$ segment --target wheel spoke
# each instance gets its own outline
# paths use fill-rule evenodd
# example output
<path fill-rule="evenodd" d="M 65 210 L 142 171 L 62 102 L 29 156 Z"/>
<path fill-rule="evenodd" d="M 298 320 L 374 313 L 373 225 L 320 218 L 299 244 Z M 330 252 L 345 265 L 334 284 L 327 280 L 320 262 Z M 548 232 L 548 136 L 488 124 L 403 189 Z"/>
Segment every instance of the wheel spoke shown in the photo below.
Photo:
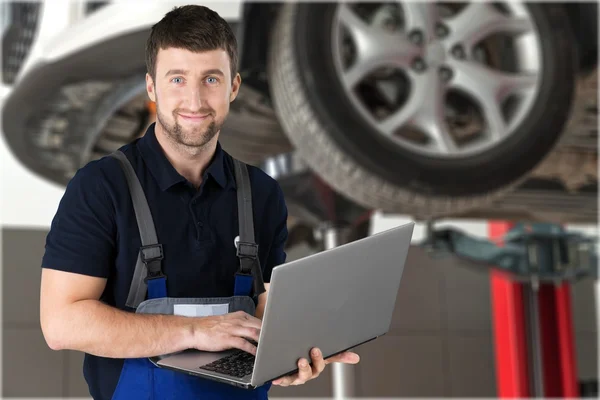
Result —
<path fill-rule="evenodd" d="M 408 74 L 413 80 L 412 85 L 414 89 L 407 101 L 400 110 L 379 124 L 379 130 L 390 137 L 394 136 L 401 127 L 417 127 L 432 140 L 431 148 L 440 153 L 452 153 L 456 151 L 456 146 L 451 136 L 445 120 L 445 89 L 436 71 L 430 71 L 422 75 L 412 73 Z"/>
<path fill-rule="evenodd" d="M 456 77 L 453 87 L 466 93 L 472 97 L 478 104 L 484 115 L 491 137 L 495 139 L 500 139 L 508 133 L 506 122 L 500 108 L 500 103 L 498 100 L 497 92 L 498 88 L 497 84 L 488 78 L 477 80 L 475 78 L 464 73 L 459 73 Z"/>
<path fill-rule="evenodd" d="M 464 45 L 469 49 L 483 39 L 493 34 L 498 33 L 521 34 L 529 32 L 533 29 L 532 23 L 529 19 L 521 17 L 512 18 L 503 14 L 487 2 L 470 2 L 458 16 L 447 21 L 450 31 L 449 41 L 453 43 L 460 43 Z"/>
<path fill-rule="evenodd" d="M 364 60 L 358 59 L 355 63 L 344 72 L 343 77 L 344 84 L 349 88 L 352 89 L 366 77 L 370 73 L 377 68 L 377 63 L 373 59 L 369 60 Z"/>
<path fill-rule="evenodd" d="M 427 85 L 427 76 L 418 76 L 411 72 L 407 75 L 412 79 L 411 86 L 416 90 L 411 90 L 410 96 L 402 107 L 396 112 L 378 124 L 378 129 L 387 136 L 391 137 L 394 136 L 398 129 L 411 125 L 414 118 L 422 107 L 425 100 L 424 95 L 426 91 L 422 88 Z"/>
<path fill-rule="evenodd" d="M 488 98 L 486 98 L 482 103 L 483 111 L 488 127 L 487 131 L 489 136 L 494 140 L 499 140 L 503 138 L 507 135 L 508 131 L 508 127 L 501 109 L 499 104 L 495 102 Z"/>
<path fill-rule="evenodd" d="M 450 130 L 446 122 L 446 87 L 435 70 L 428 73 L 427 86 L 422 96 L 425 100 L 413 120 L 413 125 L 421 129 L 428 137 L 431 141 L 429 147 L 442 154 L 451 154 L 456 153 L 458 149 L 454 140 L 451 135 Z"/>
<path fill-rule="evenodd" d="M 390 137 L 394 136 L 399 129 L 410 125 L 412 120 L 417 113 L 422 103 L 421 99 L 413 95 L 412 95 L 406 103 L 402 107 L 402 108 L 387 118 L 378 125 L 378 129 L 386 135 Z"/>
<path fill-rule="evenodd" d="M 403 3 L 403 8 L 406 21 L 405 22 L 407 31 L 418 30 L 425 35 L 425 42 L 426 42 L 435 37 L 436 22 L 439 16 L 438 10 L 434 2 L 416 2 L 411 1 Z"/>
<path fill-rule="evenodd" d="M 380 67 L 395 67 L 406 68 L 410 66 L 416 56 L 420 54 L 420 49 L 414 45 L 403 35 L 399 33 L 390 33 L 376 27 L 370 26 L 364 21 L 346 4 L 339 4 L 339 21 L 350 33 L 357 51 L 356 58 L 353 63 L 344 74 L 343 79 L 348 88 L 352 88 L 368 74 Z"/>
<path fill-rule="evenodd" d="M 374 29 L 365 21 L 360 18 L 351 8 L 349 4 L 345 3 L 341 3 L 338 7 L 338 16 L 339 20 L 350 32 L 354 39 L 359 42 L 363 40 L 368 41 Z"/>
<path fill-rule="evenodd" d="M 490 128 L 490 133 L 494 138 L 499 139 L 505 136 L 509 130 L 504 117 L 501 111 L 501 105 L 508 96 L 516 93 L 520 93 L 524 94 L 530 91 L 535 87 L 537 75 L 533 74 L 512 74 L 495 71 L 484 66 L 473 62 L 454 62 L 455 78 L 451 83 L 451 87 L 464 92 L 471 96 L 480 106 L 485 114 L 485 118 Z"/>
<path fill-rule="evenodd" d="M 494 70 L 484 65 L 474 62 L 451 62 L 451 67 L 456 73 L 455 79 L 452 81 L 452 85 L 464 90 L 471 86 L 471 91 L 476 91 L 493 98 L 498 102 L 502 102 L 510 95 L 517 93 L 525 94 L 534 89 L 537 82 L 538 76 L 536 73 L 507 73 Z"/>
<path fill-rule="evenodd" d="M 426 126 L 423 126 L 424 131 L 428 134 L 428 136 L 432 141 L 428 148 L 436 150 L 440 154 L 455 154 L 458 150 L 456 144 L 451 135 L 450 130 L 444 118 L 439 118 L 428 121 Z M 442 103 L 437 107 L 445 108 L 445 104 L 436 100 L 435 103 Z"/>

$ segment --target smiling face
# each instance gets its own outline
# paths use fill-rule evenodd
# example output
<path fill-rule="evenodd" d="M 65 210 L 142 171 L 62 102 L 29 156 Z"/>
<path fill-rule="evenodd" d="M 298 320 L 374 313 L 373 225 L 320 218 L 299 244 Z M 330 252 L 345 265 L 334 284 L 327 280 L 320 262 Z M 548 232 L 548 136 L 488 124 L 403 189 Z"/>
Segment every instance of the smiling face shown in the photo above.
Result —
<path fill-rule="evenodd" d="M 146 87 L 150 99 L 156 102 L 157 128 L 171 141 L 187 148 L 201 148 L 217 136 L 228 114 L 230 105 L 237 95 L 242 80 L 238 73 L 232 80 L 230 67 L 231 63 L 227 52 L 221 49 L 198 52 L 194 52 L 184 49 L 171 47 L 167 49 L 159 49 L 156 60 L 155 79 L 150 74 L 146 74 Z"/>

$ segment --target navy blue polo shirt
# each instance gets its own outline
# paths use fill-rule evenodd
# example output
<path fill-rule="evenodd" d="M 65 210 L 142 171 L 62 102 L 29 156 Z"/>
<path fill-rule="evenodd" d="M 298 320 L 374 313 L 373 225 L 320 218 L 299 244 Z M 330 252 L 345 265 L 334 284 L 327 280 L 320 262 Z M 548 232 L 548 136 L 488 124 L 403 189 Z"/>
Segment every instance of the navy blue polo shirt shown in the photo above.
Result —
<path fill-rule="evenodd" d="M 215 155 L 204 175 L 202 185 L 198 190 L 174 169 L 164 154 L 156 138 L 153 123 L 143 137 L 121 148 L 132 164 L 147 198 L 159 240 L 164 250 L 163 270 L 167 277 L 167 289 L 169 297 L 212 297 L 233 295 L 234 276 L 239 266 L 234 240 L 238 234 L 237 198 L 232 157 L 218 145 Z M 125 176 L 117 160 L 109 156 L 89 163 L 78 171 L 67 186 L 47 237 L 42 267 L 105 278 L 108 282 L 100 301 L 124 310 L 141 242 L 138 228 Z M 248 166 L 252 189 L 255 235 L 258 246 L 264 281 L 269 282 L 273 268 L 285 261 L 284 245 L 287 239 L 287 210 L 281 189 L 277 182 L 257 167 Z M 111 399 L 123 366 L 123 360 L 99 357 L 86 354 L 84 365 L 84 375 L 90 387 L 91 395 L 96 399 Z"/>

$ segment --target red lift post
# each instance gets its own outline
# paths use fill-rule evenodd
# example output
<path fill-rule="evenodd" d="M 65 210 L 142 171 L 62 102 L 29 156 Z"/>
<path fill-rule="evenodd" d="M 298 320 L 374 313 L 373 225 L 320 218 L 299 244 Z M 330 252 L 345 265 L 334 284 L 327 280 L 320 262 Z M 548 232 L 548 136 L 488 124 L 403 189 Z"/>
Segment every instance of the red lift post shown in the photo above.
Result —
<path fill-rule="evenodd" d="M 579 396 L 573 329 L 573 324 L 569 282 L 563 282 L 559 284 L 540 282 L 538 288 L 533 288 L 530 282 L 517 281 L 509 274 L 494 268 L 490 273 L 492 304 L 492 319 L 495 345 L 497 388 L 498 397 L 505 398 L 549 397 L 575 398 Z M 498 240 L 515 225 L 509 222 L 491 221 L 488 228 L 489 239 Z"/>

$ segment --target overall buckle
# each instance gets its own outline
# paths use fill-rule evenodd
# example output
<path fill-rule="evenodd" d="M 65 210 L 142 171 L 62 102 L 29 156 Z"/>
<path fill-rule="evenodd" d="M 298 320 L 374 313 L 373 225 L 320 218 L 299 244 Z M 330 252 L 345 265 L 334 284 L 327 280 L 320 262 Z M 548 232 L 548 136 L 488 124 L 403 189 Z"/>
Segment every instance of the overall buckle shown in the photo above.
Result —
<path fill-rule="evenodd" d="M 243 275 L 252 275 L 252 271 L 255 263 L 258 258 L 258 244 L 239 241 L 237 247 L 237 256 L 240 260 L 240 270 L 239 272 Z"/>
<path fill-rule="evenodd" d="M 242 241 L 238 242 L 237 251 L 237 256 L 241 258 L 252 258 L 254 259 L 258 257 L 258 244 L 246 242 L 240 242 Z"/>
<path fill-rule="evenodd" d="M 161 261 L 163 260 L 164 256 L 162 244 L 157 244 L 153 245 L 142 246 L 140 249 L 142 262 L 146 265 L 147 269 L 147 276 L 144 280 L 147 284 L 148 280 L 162 278 L 166 278 L 166 275 L 163 274 L 162 269 Z"/>

